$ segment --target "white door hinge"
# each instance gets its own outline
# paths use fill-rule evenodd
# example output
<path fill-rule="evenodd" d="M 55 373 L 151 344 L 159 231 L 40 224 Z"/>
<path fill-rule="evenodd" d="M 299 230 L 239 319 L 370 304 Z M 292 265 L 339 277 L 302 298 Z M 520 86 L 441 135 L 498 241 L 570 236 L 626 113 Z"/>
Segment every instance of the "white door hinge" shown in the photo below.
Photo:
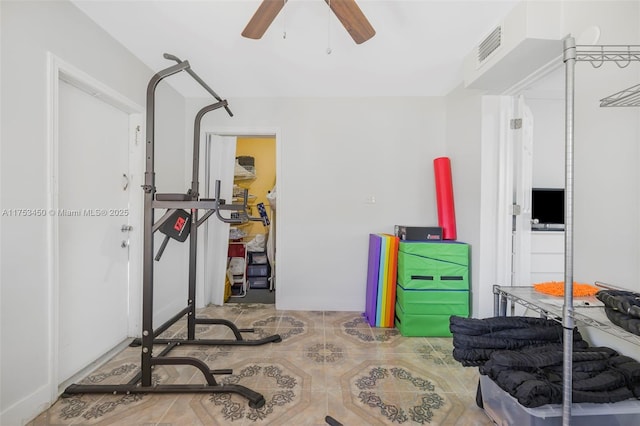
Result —
<path fill-rule="evenodd" d="M 139 137 L 141 129 L 140 125 L 137 125 L 135 129 L 135 145 L 138 145 L 139 141 Z"/>

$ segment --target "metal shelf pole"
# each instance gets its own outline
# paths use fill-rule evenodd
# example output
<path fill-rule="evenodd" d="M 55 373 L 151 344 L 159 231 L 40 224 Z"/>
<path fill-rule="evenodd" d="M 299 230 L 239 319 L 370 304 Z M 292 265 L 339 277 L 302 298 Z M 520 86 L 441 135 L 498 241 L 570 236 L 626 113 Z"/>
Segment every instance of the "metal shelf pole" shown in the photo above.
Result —
<path fill-rule="evenodd" d="M 574 38 L 570 37 L 564 40 L 565 84 L 565 175 L 565 254 L 563 324 L 564 331 L 563 340 L 563 413 L 562 420 L 564 426 L 569 426 L 571 421 L 572 395 L 572 382 L 573 340 L 574 319 L 573 314 L 573 176 L 574 112 L 574 91 L 576 52 L 575 42 Z"/>

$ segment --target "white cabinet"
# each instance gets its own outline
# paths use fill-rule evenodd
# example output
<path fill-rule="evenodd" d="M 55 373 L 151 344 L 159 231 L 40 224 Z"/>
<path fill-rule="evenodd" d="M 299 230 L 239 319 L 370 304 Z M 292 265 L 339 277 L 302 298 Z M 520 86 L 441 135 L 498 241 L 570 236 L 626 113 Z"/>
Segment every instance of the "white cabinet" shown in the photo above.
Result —
<path fill-rule="evenodd" d="M 550 281 L 564 281 L 564 231 L 532 231 L 531 238 L 531 282 L 536 283 Z"/>

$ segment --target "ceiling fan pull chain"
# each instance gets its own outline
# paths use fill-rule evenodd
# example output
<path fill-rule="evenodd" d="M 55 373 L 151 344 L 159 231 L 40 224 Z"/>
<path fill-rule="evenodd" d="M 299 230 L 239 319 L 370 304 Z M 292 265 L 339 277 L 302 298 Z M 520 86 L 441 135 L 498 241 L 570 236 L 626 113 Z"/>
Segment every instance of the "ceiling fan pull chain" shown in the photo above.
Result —
<path fill-rule="evenodd" d="M 328 0 L 327 2 L 329 6 L 328 12 L 327 31 L 327 47 L 326 52 L 328 56 L 332 53 L 331 44 L 331 12 L 332 14 L 331 7 L 331 0 Z"/>
<path fill-rule="evenodd" d="M 286 9 L 283 13 L 283 39 L 286 39 L 287 35 L 287 34 L 286 27 L 287 29 L 286 22 L 287 13 Z M 285 3 L 286 5 L 287 0 L 282 0 L 283 2 L 283 8 Z"/>

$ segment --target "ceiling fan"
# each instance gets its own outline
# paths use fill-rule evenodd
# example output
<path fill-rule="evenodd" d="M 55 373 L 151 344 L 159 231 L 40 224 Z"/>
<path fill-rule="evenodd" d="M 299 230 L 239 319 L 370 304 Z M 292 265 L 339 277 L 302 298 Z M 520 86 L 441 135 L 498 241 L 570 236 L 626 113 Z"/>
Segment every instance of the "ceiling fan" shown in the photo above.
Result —
<path fill-rule="evenodd" d="M 325 1 L 353 39 L 355 43 L 360 44 L 370 39 L 375 35 L 375 31 L 357 4 L 355 0 L 325 0 Z M 242 36 L 253 39 L 260 39 L 278 14 L 284 6 L 287 0 L 263 0 L 251 19 L 243 31 Z"/>

